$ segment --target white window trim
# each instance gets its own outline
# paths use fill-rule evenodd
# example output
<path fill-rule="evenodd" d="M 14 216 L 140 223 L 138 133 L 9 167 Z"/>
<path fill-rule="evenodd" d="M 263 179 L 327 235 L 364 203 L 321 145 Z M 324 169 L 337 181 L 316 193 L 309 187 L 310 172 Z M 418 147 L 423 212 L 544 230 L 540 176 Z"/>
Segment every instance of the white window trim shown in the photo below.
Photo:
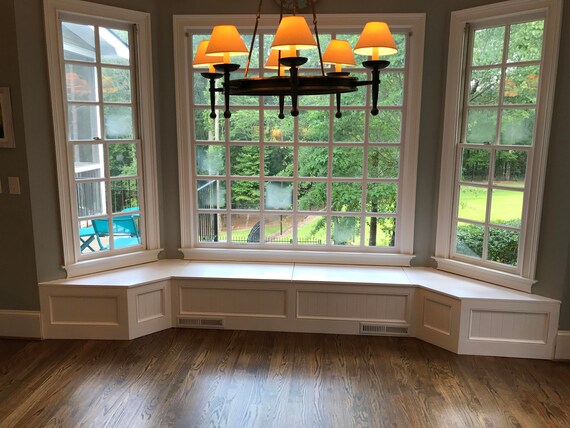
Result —
<path fill-rule="evenodd" d="M 67 276 L 71 277 L 149 262 L 156 259 L 160 250 L 158 192 L 153 98 L 150 17 L 147 13 L 74 0 L 44 0 L 44 12 L 51 98 L 52 104 L 56 157 L 64 263 L 63 267 L 67 272 Z M 73 222 L 75 207 L 72 202 L 74 189 L 70 186 L 69 154 L 66 139 L 64 96 L 65 92 L 61 77 L 60 44 L 58 27 L 60 13 L 70 13 L 89 16 L 135 25 L 138 88 L 137 99 L 139 103 L 141 154 L 143 170 L 141 178 L 145 204 L 144 208 L 146 249 L 141 252 L 139 247 L 128 253 L 106 255 L 90 260 L 78 261 L 76 248 L 79 241 Z"/>
<path fill-rule="evenodd" d="M 435 259 L 439 269 L 531 293 L 535 275 L 546 164 L 552 117 L 562 16 L 562 0 L 511 0 L 505 2 L 453 12 L 451 16 L 442 150 Z M 543 12 L 545 17 L 543 66 L 541 70 L 541 83 L 537 105 L 535 150 L 531 165 L 528 183 L 529 187 L 526 217 L 521 233 L 523 247 L 519 261 L 520 267 L 520 275 L 450 259 L 451 249 L 455 176 L 448 171 L 455 171 L 455 158 L 462 111 L 461 99 L 462 99 L 465 49 L 464 28 L 470 22 L 496 21 L 498 17 L 507 17 L 533 12 Z"/>
<path fill-rule="evenodd" d="M 192 193 L 190 189 L 192 181 L 190 143 L 192 136 L 191 105 L 191 83 L 188 71 L 192 58 L 187 58 L 188 46 L 188 30 L 210 32 L 212 27 L 222 21 L 230 22 L 239 27 L 253 29 L 255 18 L 252 10 L 252 15 L 242 16 L 204 15 L 197 16 L 177 15 L 173 17 L 178 146 L 180 199 L 181 211 L 181 251 L 186 259 L 201 260 L 245 260 L 291 262 L 309 260 L 314 263 L 363 264 L 395 266 L 409 266 L 413 256 L 418 144 L 419 140 L 420 102 L 407 102 L 403 111 L 407 121 L 406 131 L 401 140 L 406 142 L 402 147 L 402 162 L 406 166 L 401 189 L 402 195 L 406 195 L 401 201 L 400 254 L 390 253 L 315 251 L 258 249 L 195 248 L 192 235 L 192 227 L 194 212 Z M 321 31 L 328 27 L 337 30 L 362 26 L 369 21 L 379 20 L 388 22 L 393 31 L 404 29 L 414 35 L 409 54 L 409 73 L 408 100 L 417 100 L 421 99 L 425 22 L 425 13 L 410 14 L 322 14 L 318 14 L 318 24 Z M 259 29 L 275 30 L 278 23 L 278 15 L 261 15 Z M 311 23 L 313 17 L 306 17 Z"/>

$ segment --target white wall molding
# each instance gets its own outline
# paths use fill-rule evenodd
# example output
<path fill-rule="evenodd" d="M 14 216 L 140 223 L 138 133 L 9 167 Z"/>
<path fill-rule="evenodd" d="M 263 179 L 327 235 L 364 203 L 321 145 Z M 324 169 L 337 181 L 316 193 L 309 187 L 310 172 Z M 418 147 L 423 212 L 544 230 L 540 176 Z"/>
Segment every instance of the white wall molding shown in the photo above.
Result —
<path fill-rule="evenodd" d="M 554 358 L 556 360 L 570 360 L 570 331 L 559 330 L 557 334 L 556 339 L 556 346 Z"/>
<path fill-rule="evenodd" d="M 40 339 L 42 336 L 40 317 L 40 311 L 8 310 L 0 310 L 0 337 L 31 338 L 36 339 Z"/>

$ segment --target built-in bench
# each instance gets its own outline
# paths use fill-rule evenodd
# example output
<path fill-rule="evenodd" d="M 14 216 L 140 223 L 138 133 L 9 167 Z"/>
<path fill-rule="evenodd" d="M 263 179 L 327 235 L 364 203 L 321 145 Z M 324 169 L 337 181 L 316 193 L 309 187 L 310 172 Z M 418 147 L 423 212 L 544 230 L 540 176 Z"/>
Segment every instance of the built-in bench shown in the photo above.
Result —
<path fill-rule="evenodd" d="M 460 354 L 508 356 L 553 359 L 560 302 L 549 298 L 516 291 L 428 268 L 213 262 L 193 262 L 182 260 L 164 260 L 142 265 L 81 277 L 40 283 L 42 332 L 45 338 L 130 339 L 173 327 L 191 327 L 326 333 L 412 336 Z"/>

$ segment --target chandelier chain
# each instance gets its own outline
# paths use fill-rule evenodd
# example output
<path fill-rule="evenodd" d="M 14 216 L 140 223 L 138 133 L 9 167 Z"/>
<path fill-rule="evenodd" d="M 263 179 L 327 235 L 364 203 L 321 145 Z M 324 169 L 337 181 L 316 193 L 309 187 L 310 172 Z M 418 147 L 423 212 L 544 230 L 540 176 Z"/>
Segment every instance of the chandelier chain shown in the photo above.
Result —
<path fill-rule="evenodd" d="M 248 73 L 253 50 L 257 31 L 262 7 L 263 0 L 260 0 L 259 2 L 254 29 L 252 37 L 249 51 L 245 69 L 244 74 L 244 78 L 247 78 Z"/>

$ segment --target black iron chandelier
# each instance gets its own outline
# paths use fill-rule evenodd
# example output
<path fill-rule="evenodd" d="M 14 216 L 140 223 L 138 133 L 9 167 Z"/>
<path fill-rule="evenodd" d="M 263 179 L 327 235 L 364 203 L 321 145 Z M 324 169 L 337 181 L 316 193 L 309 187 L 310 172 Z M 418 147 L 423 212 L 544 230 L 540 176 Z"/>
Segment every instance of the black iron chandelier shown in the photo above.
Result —
<path fill-rule="evenodd" d="M 371 85 L 372 99 L 371 115 L 378 115 L 378 98 L 380 79 L 380 71 L 388 66 L 390 62 L 379 57 L 397 53 L 397 49 L 388 25 L 384 22 L 367 22 L 354 49 L 354 53 L 372 57 L 361 64 L 371 71 L 369 80 L 359 80 L 348 72 L 342 70 L 342 66 L 352 66 L 356 64 L 349 42 L 345 40 L 332 40 L 323 55 L 319 41 L 315 0 L 307 0 L 307 4 L 312 8 L 315 37 L 313 36 L 305 18 L 296 14 L 297 0 L 277 0 L 281 6 L 280 22 L 271 47 L 271 53 L 264 67 L 277 69 L 277 76 L 248 78 L 247 76 L 257 31 L 263 0 L 260 0 L 250 49 L 248 50 L 236 27 L 231 25 L 221 25 L 215 26 L 209 39 L 200 43 L 193 62 L 194 67 L 209 67 L 209 71 L 200 74 L 209 81 L 211 111 L 210 118 L 216 118 L 215 105 L 216 93 L 223 92 L 225 109 L 224 118 L 232 117 L 229 108 L 230 96 L 277 96 L 279 100 L 279 118 L 284 119 L 284 97 L 291 97 L 291 116 L 299 116 L 298 102 L 299 96 L 331 94 L 336 95 L 336 117 L 341 118 L 341 94 L 357 91 L 359 87 Z M 318 48 L 321 72 L 321 76 L 304 76 L 299 74 L 299 68 L 309 60 L 297 53 L 302 50 Z M 243 79 L 231 80 L 231 73 L 237 71 L 240 66 L 231 62 L 231 56 L 248 55 Z M 284 3 L 291 3 L 293 7 L 293 16 L 283 16 Z M 323 64 L 335 64 L 335 71 L 326 73 Z M 223 78 L 222 87 L 216 87 L 216 80 Z M 288 69 L 289 77 L 283 72 Z"/>

